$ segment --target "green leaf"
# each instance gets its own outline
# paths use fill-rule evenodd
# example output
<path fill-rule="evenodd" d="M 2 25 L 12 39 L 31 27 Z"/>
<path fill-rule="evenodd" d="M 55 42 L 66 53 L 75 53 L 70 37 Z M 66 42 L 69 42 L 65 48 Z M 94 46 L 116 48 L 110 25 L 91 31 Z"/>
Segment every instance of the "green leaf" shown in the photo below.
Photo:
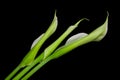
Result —
<path fill-rule="evenodd" d="M 44 54 L 44 58 L 43 59 L 47 58 L 58 46 L 71 32 L 76 28 L 77 28 L 79 23 L 84 20 L 89 20 L 85 18 L 84 18 L 80 20 L 75 24 L 69 27 L 57 40 L 45 49 Z"/>
<path fill-rule="evenodd" d="M 44 33 L 44 35 L 42 35 L 42 37 L 40 36 L 37 40 L 35 40 L 35 42 L 33 42 L 32 48 L 23 59 L 21 62 L 19 66 L 24 67 L 24 66 L 30 65 L 34 60 L 36 56 L 38 51 L 39 51 L 40 48 L 40 49 L 44 42 L 56 31 L 57 28 L 57 25 L 58 25 L 58 20 L 57 20 L 56 11 L 54 15 L 54 18 L 50 26 L 49 27 L 46 32 Z M 41 37 L 41 38 L 40 37 Z"/>

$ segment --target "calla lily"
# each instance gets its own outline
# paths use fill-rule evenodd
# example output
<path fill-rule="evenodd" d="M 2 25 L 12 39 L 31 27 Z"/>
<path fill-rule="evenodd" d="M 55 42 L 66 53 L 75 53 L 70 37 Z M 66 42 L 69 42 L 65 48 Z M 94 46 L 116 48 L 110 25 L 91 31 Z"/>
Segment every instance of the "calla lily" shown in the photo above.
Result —
<path fill-rule="evenodd" d="M 75 24 L 69 27 L 58 39 L 49 46 L 36 58 L 35 58 L 38 51 L 46 40 L 56 31 L 57 26 L 58 22 L 57 20 L 56 11 L 54 17 L 54 18 L 50 26 L 46 32 L 41 35 L 35 40 L 34 41 L 32 45 L 30 50 L 26 56 L 25 56 L 20 64 L 5 80 L 10 80 L 21 68 L 27 66 L 26 68 L 23 69 L 19 74 L 15 76 L 12 80 L 19 80 L 24 74 L 25 76 L 20 80 L 26 80 L 38 70 L 44 65 L 48 62 L 54 59 L 61 57 L 63 55 L 64 55 L 74 49 L 78 47 L 88 43 L 91 42 L 95 41 L 97 42 L 103 39 L 107 33 L 108 27 L 108 15 L 109 17 L 108 13 L 105 21 L 101 26 L 100 26 L 94 30 L 90 33 L 89 34 L 87 33 L 79 33 L 70 37 L 66 42 L 65 45 L 61 46 L 62 47 L 57 48 L 60 44 L 74 29 L 78 27 L 79 23 L 84 20 L 89 20 L 85 18 L 84 18 L 80 20 Z M 29 70 L 32 68 L 32 69 L 30 72 Z M 28 67 L 27 65 L 28 65 L 29 65 Z"/>
<path fill-rule="evenodd" d="M 57 40 L 45 49 L 44 54 L 44 59 L 47 58 L 51 53 L 52 55 L 52 53 L 59 45 L 72 31 L 76 28 L 77 28 L 80 22 L 84 20 L 89 20 L 85 18 L 84 18 L 80 20 L 75 24 L 69 27 Z"/>
<path fill-rule="evenodd" d="M 31 47 L 31 49 L 26 56 L 25 56 L 20 64 L 21 67 L 23 67 L 27 65 L 29 65 L 34 61 L 35 57 L 37 54 L 37 53 L 45 41 L 55 32 L 58 24 L 56 13 L 56 11 L 54 17 L 54 18 L 50 26 L 47 31 L 37 38 L 33 43 Z"/>
<path fill-rule="evenodd" d="M 21 77 L 30 69 L 39 62 L 39 63 L 44 60 L 51 55 L 53 51 L 57 48 L 62 41 L 71 33 L 74 29 L 78 27 L 79 23 L 84 20 L 89 20 L 85 18 L 84 18 L 80 20 L 75 24 L 70 26 L 58 39 L 44 50 L 34 61 L 33 64 L 32 64 L 26 68 L 13 79 L 13 80 L 20 79 L 20 77 Z M 38 37 L 33 43 L 31 47 L 31 50 L 34 46 L 34 44 L 35 46 L 42 37 L 43 37 L 44 33 Z"/>
<path fill-rule="evenodd" d="M 15 68 L 11 74 L 7 76 L 5 80 L 9 80 L 22 68 L 26 66 L 31 64 L 34 60 L 37 54 L 37 53 L 45 41 L 56 31 L 58 23 L 57 16 L 56 17 L 56 12 L 55 10 L 54 18 L 52 22 L 46 32 L 44 33 L 35 40 L 32 45 L 30 50 L 25 56 L 19 65 Z"/>
<path fill-rule="evenodd" d="M 98 41 L 102 40 L 105 36 L 107 32 L 108 28 L 108 15 L 109 17 L 108 13 L 105 21 L 104 24 L 103 24 L 99 27 L 90 33 L 89 34 L 85 33 L 80 33 L 76 35 L 75 35 L 68 39 L 65 45 L 57 49 L 51 56 L 52 60 L 53 59 L 57 58 L 65 54 L 78 47 L 79 46 L 80 46 L 93 41 Z"/>
<path fill-rule="evenodd" d="M 94 41 L 98 41 L 102 40 L 105 36 L 107 32 L 108 22 L 108 14 L 107 17 L 103 25 L 100 26 L 96 29 L 90 33 L 89 34 L 85 33 L 80 33 L 73 36 L 68 39 L 65 45 L 61 47 L 54 51 L 54 52 L 41 62 L 27 74 L 22 78 L 22 80 L 26 80 L 27 79 L 32 75 L 44 65 L 48 62 L 54 59 L 61 57 L 63 55 L 64 55 L 74 49 L 78 47 L 79 46 L 81 46 L 90 42 Z"/>

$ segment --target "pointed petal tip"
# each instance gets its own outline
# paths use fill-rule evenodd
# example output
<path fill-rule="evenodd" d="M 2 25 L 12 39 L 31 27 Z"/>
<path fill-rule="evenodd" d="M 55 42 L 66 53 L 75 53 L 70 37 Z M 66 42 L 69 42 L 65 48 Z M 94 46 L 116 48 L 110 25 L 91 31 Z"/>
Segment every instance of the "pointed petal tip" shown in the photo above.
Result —
<path fill-rule="evenodd" d="M 55 10 L 54 14 L 54 18 L 57 18 L 57 14 L 56 16 L 57 13 L 57 10 Z"/>
<path fill-rule="evenodd" d="M 78 26 L 81 21 L 85 20 L 89 21 L 89 19 L 85 18 L 80 19 L 75 25 Z"/>
<path fill-rule="evenodd" d="M 109 16 L 109 12 L 107 10 L 107 18 Z"/>
<path fill-rule="evenodd" d="M 57 12 L 57 11 L 55 8 L 55 16 Z"/>

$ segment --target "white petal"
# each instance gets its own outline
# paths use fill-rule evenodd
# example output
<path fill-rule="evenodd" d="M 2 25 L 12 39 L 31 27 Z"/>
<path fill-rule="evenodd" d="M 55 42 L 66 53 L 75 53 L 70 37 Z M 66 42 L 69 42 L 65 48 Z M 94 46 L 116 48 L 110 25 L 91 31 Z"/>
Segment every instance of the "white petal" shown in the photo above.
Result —
<path fill-rule="evenodd" d="M 65 45 L 67 45 L 76 41 L 79 39 L 80 39 L 88 35 L 87 33 L 79 33 L 75 35 L 74 35 L 67 40 Z"/>
<path fill-rule="evenodd" d="M 33 41 L 31 48 L 32 49 L 43 36 L 44 34 L 45 33 L 41 34 L 38 38 Z"/>

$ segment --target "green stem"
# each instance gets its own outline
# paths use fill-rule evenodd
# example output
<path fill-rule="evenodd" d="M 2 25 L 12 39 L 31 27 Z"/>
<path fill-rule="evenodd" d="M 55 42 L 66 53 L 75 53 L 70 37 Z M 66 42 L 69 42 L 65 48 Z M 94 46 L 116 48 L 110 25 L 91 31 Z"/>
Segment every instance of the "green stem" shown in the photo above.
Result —
<path fill-rule="evenodd" d="M 24 69 L 17 75 L 12 79 L 14 80 L 19 80 L 24 74 L 25 76 L 25 72 L 26 73 L 37 63 L 32 64 L 34 65 L 29 66 Z"/>
<path fill-rule="evenodd" d="M 30 77 L 43 66 L 52 59 L 49 57 L 44 60 L 34 68 L 21 79 L 22 80 L 26 80 Z"/>
<path fill-rule="evenodd" d="M 18 72 L 18 76 L 17 74 L 13 79 L 14 80 L 18 80 L 23 76 L 33 67 L 42 60 L 43 56 L 43 53 L 40 54 L 42 55 L 40 55 L 35 59 L 33 63 L 25 68 L 19 73 Z"/>
<path fill-rule="evenodd" d="M 18 66 L 12 71 L 13 72 L 9 74 L 5 79 L 5 80 L 9 80 L 22 68 Z"/>

